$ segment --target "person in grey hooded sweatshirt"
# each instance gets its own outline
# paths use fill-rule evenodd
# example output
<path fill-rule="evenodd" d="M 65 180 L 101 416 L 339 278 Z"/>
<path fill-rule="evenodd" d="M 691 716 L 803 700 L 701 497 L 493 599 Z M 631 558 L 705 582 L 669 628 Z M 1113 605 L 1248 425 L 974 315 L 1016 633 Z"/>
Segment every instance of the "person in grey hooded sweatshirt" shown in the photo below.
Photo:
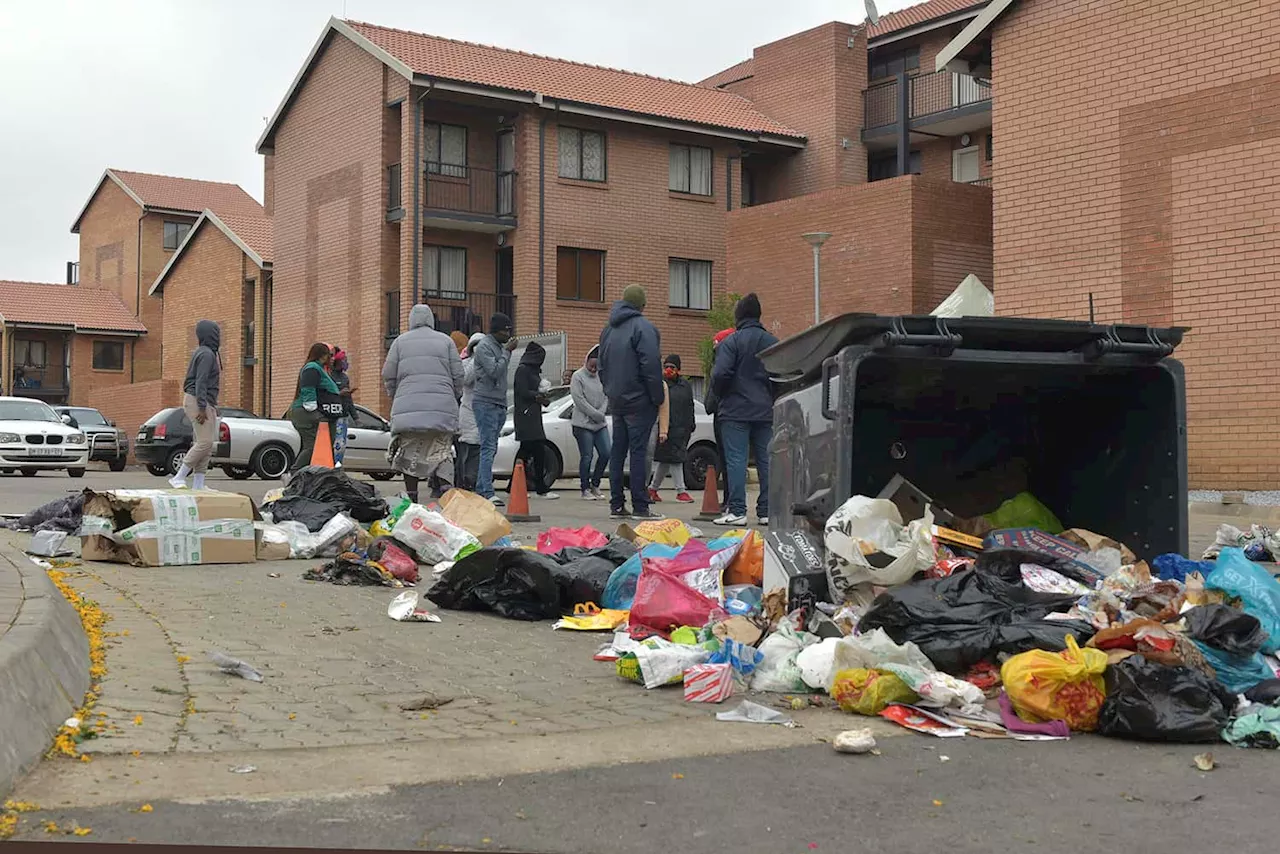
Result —
<path fill-rule="evenodd" d="M 385 390 L 392 399 L 391 420 L 392 441 L 388 450 L 388 460 L 393 467 L 404 474 L 406 490 L 411 500 L 417 502 L 420 481 L 434 479 L 440 494 L 453 483 L 452 444 L 459 427 L 459 404 L 464 388 L 464 372 L 457 347 L 450 337 L 434 329 L 434 314 L 426 304 L 417 304 L 410 310 L 409 330 L 397 337 L 390 347 L 382 373 Z"/>
<path fill-rule="evenodd" d="M 186 477 L 194 472 L 193 487 L 199 490 L 205 488 L 205 476 L 218 432 L 218 414 L 217 407 L 220 384 L 221 362 L 219 353 L 220 343 L 220 327 L 215 321 L 199 320 L 195 327 L 197 346 L 191 356 L 183 387 L 183 410 L 193 426 L 194 442 L 184 457 L 181 467 L 170 483 L 174 488 L 186 488 Z"/>
<path fill-rule="evenodd" d="M 607 427 L 607 398 L 598 375 L 598 344 L 587 353 L 583 366 L 573 373 L 569 384 L 573 403 L 572 430 L 578 445 L 580 457 L 579 471 L 582 500 L 600 500 L 605 497 L 599 490 L 603 475 L 609 463 L 611 452 L 610 436 Z M 594 472 L 591 467 L 593 452 L 596 458 Z"/>

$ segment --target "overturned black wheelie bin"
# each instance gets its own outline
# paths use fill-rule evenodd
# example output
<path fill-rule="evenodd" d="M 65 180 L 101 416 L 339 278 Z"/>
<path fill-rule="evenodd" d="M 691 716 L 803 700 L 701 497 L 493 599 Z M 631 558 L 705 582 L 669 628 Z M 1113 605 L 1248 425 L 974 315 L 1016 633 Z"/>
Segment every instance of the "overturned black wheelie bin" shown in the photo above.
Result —
<path fill-rule="evenodd" d="M 1032 493 L 1068 527 L 1082 528 L 1120 540 L 1145 560 L 1166 552 L 1187 553 L 1188 525 L 1184 366 L 1171 356 L 1187 329 L 1104 325 L 1087 322 L 995 317 L 949 318 L 845 314 L 776 344 L 760 356 L 777 385 L 770 473 L 771 528 L 816 529 L 851 495 L 878 496 L 898 474 L 952 515 L 970 517 L 986 514 L 1023 490 Z"/>

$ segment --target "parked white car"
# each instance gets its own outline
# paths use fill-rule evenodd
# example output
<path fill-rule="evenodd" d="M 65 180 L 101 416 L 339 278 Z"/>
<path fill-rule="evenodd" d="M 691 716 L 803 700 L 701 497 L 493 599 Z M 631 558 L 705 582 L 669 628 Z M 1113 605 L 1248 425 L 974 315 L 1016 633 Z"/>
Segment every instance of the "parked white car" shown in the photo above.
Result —
<path fill-rule="evenodd" d="M 218 440 L 211 464 L 222 467 L 232 478 L 243 479 L 255 474 L 263 480 L 276 480 L 289 470 L 301 446 L 301 440 L 291 422 L 284 419 L 229 417 L 221 420 Z M 391 436 L 389 423 L 370 410 L 356 405 L 354 418 L 349 422 L 347 446 L 342 467 L 350 472 L 364 472 L 379 480 L 389 480 L 397 474 L 390 469 L 386 456 Z"/>
<path fill-rule="evenodd" d="M 66 471 L 71 478 L 83 477 L 87 466 L 89 450 L 84 433 L 68 424 L 69 418 L 59 415 L 50 405 L 38 400 L 19 397 L 0 397 L 0 473 L 9 474 L 20 470 L 23 476 L 32 477 L 42 471 Z"/>
<path fill-rule="evenodd" d="M 578 446 L 572 430 L 573 401 L 566 387 L 551 390 L 551 403 L 543 409 L 543 424 L 546 437 L 555 449 L 555 458 L 545 460 L 546 468 L 553 481 L 563 477 L 577 477 L 580 458 Z M 695 400 L 695 428 L 691 438 L 685 464 L 686 485 L 691 490 L 703 490 L 707 465 L 716 465 L 717 455 L 712 416 L 707 413 L 701 401 Z M 514 436 L 514 422 L 509 410 L 507 420 L 500 435 L 493 470 L 494 477 L 510 478 L 519 445 Z M 611 432 L 611 421 L 607 428 Z"/>

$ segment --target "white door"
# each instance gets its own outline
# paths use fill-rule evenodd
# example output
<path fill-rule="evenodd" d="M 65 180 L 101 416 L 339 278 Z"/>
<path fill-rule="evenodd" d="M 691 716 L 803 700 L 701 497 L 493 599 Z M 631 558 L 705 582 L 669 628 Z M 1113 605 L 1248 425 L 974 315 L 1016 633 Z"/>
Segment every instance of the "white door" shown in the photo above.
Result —
<path fill-rule="evenodd" d="M 953 181 L 963 183 L 971 183 L 980 179 L 980 150 L 977 145 L 953 151 Z"/>

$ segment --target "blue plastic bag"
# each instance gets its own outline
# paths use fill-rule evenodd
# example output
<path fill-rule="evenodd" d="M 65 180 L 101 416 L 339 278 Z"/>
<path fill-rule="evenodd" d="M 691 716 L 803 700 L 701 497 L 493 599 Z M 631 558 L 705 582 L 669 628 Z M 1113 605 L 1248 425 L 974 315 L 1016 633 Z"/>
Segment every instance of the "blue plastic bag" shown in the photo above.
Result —
<path fill-rule="evenodd" d="M 1152 566 L 1156 571 L 1159 577 L 1164 580 L 1174 580 L 1185 584 L 1187 574 L 1195 572 L 1207 577 L 1211 573 L 1215 566 L 1212 561 L 1197 561 L 1191 560 L 1175 553 L 1158 555 L 1152 562 Z"/>
<path fill-rule="evenodd" d="M 679 546 L 659 544 L 650 544 L 635 553 L 611 573 L 605 587 L 600 605 L 605 609 L 629 610 L 635 597 L 636 587 L 642 568 L 642 558 L 673 558 L 680 550 Z"/>
<path fill-rule="evenodd" d="M 735 680 L 744 685 L 748 683 L 757 666 L 763 661 L 764 655 L 757 649 L 726 637 L 722 642 L 720 649 L 712 654 L 706 663 L 721 664 L 729 664 L 734 674 Z"/>
<path fill-rule="evenodd" d="M 1260 682 L 1274 678 L 1274 674 L 1261 653 L 1256 653 L 1251 656 L 1233 656 L 1197 640 L 1192 640 L 1216 673 L 1217 680 L 1228 690 L 1235 694 L 1242 694 Z"/>
<path fill-rule="evenodd" d="M 1274 653 L 1280 650 L 1280 585 L 1267 570 L 1246 558 L 1241 548 L 1224 547 L 1219 554 L 1215 568 L 1205 579 L 1206 588 L 1220 590 L 1232 597 L 1238 597 L 1241 601 L 1241 610 L 1258 619 L 1269 637 L 1260 649 L 1264 653 Z"/>

